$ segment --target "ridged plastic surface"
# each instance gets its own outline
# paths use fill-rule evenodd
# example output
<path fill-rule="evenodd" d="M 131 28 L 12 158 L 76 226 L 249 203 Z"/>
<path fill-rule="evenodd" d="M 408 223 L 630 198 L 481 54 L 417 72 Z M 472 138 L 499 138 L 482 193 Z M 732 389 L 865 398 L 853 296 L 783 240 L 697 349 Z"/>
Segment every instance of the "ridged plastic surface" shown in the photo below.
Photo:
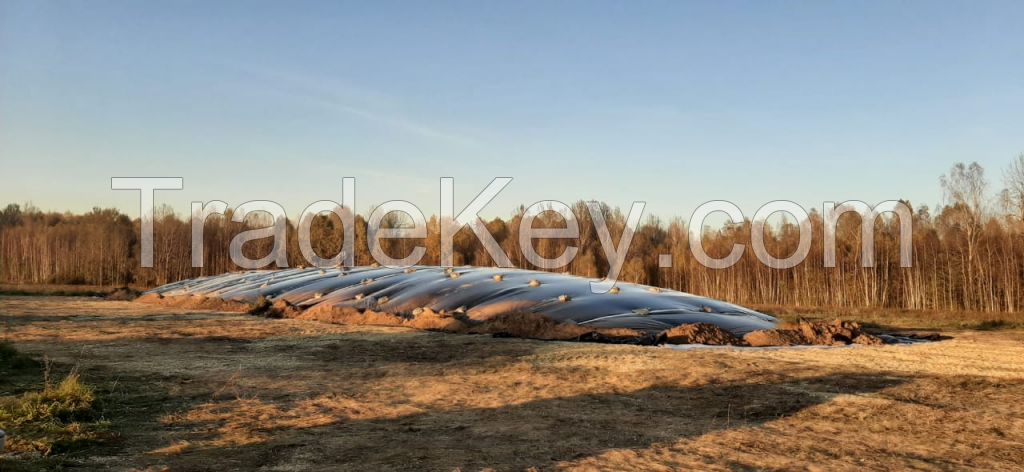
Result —
<path fill-rule="evenodd" d="M 255 304 L 261 297 L 271 301 L 284 300 L 303 309 L 319 305 L 368 309 L 396 314 L 412 313 L 418 308 L 429 308 L 437 312 L 461 313 L 471 319 L 482 320 L 503 313 L 537 313 L 559 321 L 570 321 L 580 325 L 606 328 L 621 327 L 653 332 L 691 323 L 712 323 L 739 336 L 754 330 L 775 328 L 777 321 L 774 317 L 725 302 L 671 290 L 621 282 L 605 293 L 593 293 L 590 286 L 593 279 L 546 272 L 498 268 L 460 267 L 448 269 L 431 266 L 419 266 L 407 268 L 367 267 L 316 269 L 292 269 L 238 272 L 186 280 L 156 288 L 146 293 L 158 293 L 164 296 L 202 296 Z"/>

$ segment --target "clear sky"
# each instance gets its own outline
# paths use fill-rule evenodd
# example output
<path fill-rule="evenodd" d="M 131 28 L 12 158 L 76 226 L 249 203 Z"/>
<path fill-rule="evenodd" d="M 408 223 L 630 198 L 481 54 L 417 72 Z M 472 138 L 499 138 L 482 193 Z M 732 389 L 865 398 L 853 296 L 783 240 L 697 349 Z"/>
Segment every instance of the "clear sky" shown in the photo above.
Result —
<path fill-rule="evenodd" d="M 768 200 L 787 199 L 818 208 L 824 200 L 860 199 L 870 202 L 898 198 L 934 205 L 941 197 L 937 178 L 956 161 L 980 161 L 995 186 L 1003 167 L 1024 149 L 1024 2 L 861 1 L 713 2 L 239 2 L 37 1 L 2 0 L 0 8 L 0 202 L 31 202 L 44 209 L 81 211 L 96 206 L 114 206 L 137 216 L 135 193 L 109 190 L 111 176 L 181 176 L 186 190 L 158 193 L 158 200 L 184 212 L 192 200 L 222 199 L 233 206 L 252 199 L 276 199 L 295 217 L 306 204 L 319 199 L 341 200 L 341 177 L 357 178 L 357 210 L 391 199 L 411 200 L 429 214 L 438 212 L 439 176 L 455 176 L 457 207 L 499 175 L 515 179 L 485 213 L 506 216 L 515 205 L 549 199 L 597 199 L 626 208 L 636 199 L 661 216 L 688 215 L 702 202 L 718 198 L 736 202 L 748 215 Z"/>

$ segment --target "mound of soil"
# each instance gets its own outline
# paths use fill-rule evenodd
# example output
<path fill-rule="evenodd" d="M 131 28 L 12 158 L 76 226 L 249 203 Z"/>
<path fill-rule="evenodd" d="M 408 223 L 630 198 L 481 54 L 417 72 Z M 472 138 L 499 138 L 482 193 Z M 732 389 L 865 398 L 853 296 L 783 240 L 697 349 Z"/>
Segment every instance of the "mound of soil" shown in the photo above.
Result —
<path fill-rule="evenodd" d="M 147 294 L 135 299 L 138 302 L 190 309 L 237 312 L 244 313 L 253 310 L 253 305 L 243 302 L 223 300 L 218 298 L 194 295 L 174 296 L 165 297 L 158 294 Z"/>
<path fill-rule="evenodd" d="M 585 327 L 572 323 L 566 323 L 558 322 L 540 314 L 528 313 L 509 313 L 498 315 L 478 323 L 466 331 L 471 334 L 489 334 L 502 336 L 546 340 L 588 340 L 607 339 L 611 341 L 629 341 L 634 340 L 638 342 L 645 337 L 643 333 L 630 329 L 621 328 L 595 329 Z"/>
<path fill-rule="evenodd" d="M 862 344 L 882 344 L 881 340 L 869 334 L 863 332 L 860 325 L 855 322 L 842 321 L 837 319 L 830 322 L 822 321 L 812 322 L 801 319 L 796 326 L 809 344 L 824 345 L 845 345 L 853 343 Z"/>
<path fill-rule="evenodd" d="M 629 329 L 590 329 L 571 323 L 558 322 L 539 314 L 523 313 L 502 314 L 480 321 L 470 319 L 462 314 L 439 313 L 427 308 L 418 309 L 412 313 L 397 314 L 345 307 L 322 308 L 318 306 L 302 312 L 294 311 L 293 318 L 343 324 L 394 326 L 453 333 L 478 334 L 488 334 L 500 337 L 510 337 L 547 340 L 583 341 L 616 343 L 653 344 L 653 339 L 643 333 Z M 280 308 L 272 307 L 274 311 Z"/>
<path fill-rule="evenodd" d="M 149 293 L 137 297 L 134 301 L 142 303 L 153 304 L 165 304 L 163 295 L 156 293 Z"/>
<path fill-rule="evenodd" d="M 260 297 L 256 304 L 251 307 L 246 313 L 256 316 L 261 316 L 269 318 L 297 318 L 302 312 L 301 308 L 295 306 L 283 300 L 271 303 L 267 298 Z"/>
<path fill-rule="evenodd" d="M 716 325 L 705 323 L 681 325 L 666 331 L 662 335 L 665 343 L 674 344 L 697 344 L 720 345 L 734 345 L 738 346 L 748 344 L 728 331 L 726 331 Z"/>
<path fill-rule="evenodd" d="M 745 335 L 743 339 L 747 344 L 753 347 L 780 346 L 784 346 L 801 345 L 806 343 L 802 335 L 798 331 L 787 329 L 775 329 L 771 330 L 760 330 L 751 332 Z"/>
<path fill-rule="evenodd" d="M 884 344 L 883 340 L 876 336 L 864 332 L 859 323 L 840 320 L 830 321 L 816 321 L 800 320 L 794 325 L 786 325 L 774 330 L 759 330 L 747 334 L 743 339 L 752 346 L 826 345 L 834 346 L 851 344 L 878 345 Z"/>
<path fill-rule="evenodd" d="M 391 326 L 406 327 L 425 330 L 449 332 L 463 332 L 467 325 L 459 319 L 452 316 L 437 313 L 429 309 L 418 310 L 416 314 L 409 314 L 403 315 L 349 307 L 342 307 L 322 308 L 318 306 L 301 312 L 297 307 L 288 307 L 284 317 L 341 324 Z M 279 309 L 275 303 L 275 309 Z"/>
<path fill-rule="evenodd" d="M 406 326 L 419 329 L 449 332 L 460 332 L 464 331 L 467 325 L 460 319 L 448 314 L 442 314 L 435 312 L 429 308 L 425 308 L 410 315 L 412 317 L 403 322 L 403 326 Z"/>
<path fill-rule="evenodd" d="M 370 310 L 362 310 L 350 307 L 336 307 L 324 308 L 316 307 L 297 314 L 296 319 L 307 320 L 312 320 L 330 323 L 360 325 L 402 326 L 405 319 L 401 317 L 385 313 L 381 313 Z"/>

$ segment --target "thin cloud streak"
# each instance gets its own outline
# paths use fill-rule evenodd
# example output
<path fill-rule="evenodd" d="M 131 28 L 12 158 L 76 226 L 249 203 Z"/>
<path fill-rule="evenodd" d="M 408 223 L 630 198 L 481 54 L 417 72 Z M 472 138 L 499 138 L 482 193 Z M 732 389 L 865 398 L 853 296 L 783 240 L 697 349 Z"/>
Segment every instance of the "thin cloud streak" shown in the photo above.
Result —
<path fill-rule="evenodd" d="M 247 66 L 243 66 L 246 75 L 264 78 L 267 85 L 275 91 L 291 97 L 299 97 L 309 104 L 333 110 L 412 135 L 466 147 L 473 147 L 481 145 L 476 139 L 441 129 L 436 126 L 411 119 L 399 111 L 399 102 L 395 97 L 379 92 L 355 86 L 334 78 L 312 75 L 273 71 Z"/>

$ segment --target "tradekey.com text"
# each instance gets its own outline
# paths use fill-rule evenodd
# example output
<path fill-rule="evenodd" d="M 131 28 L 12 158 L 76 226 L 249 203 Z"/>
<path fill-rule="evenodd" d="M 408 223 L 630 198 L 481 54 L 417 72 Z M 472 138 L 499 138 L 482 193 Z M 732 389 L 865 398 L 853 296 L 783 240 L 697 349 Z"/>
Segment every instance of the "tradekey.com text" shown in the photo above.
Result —
<path fill-rule="evenodd" d="M 298 219 L 297 232 L 298 245 L 306 262 L 315 267 L 354 266 L 355 235 L 355 178 L 342 178 L 342 201 L 320 200 L 307 206 Z M 809 216 L 802 206 L 790 201 L 776 200 L 761 206 L 751 218 L 751 246 L 758 260 L 768 267 L 779 269 L 791 268 L 803 262 L 809 254 L 813 235 Z M 440 178 L 440 264 L 446 267 L 453 267 L 455 234 L 468 225 L 497 266 L 512 268 L 513 264 L 478 214 L 514 179 L 510 177 L 496 177 L 459 212 L 454 211 L 454 178 Z M 279 203 L 266 200 L 253 200 L 238 205 L 231 214 L 231 221 L 242 223 L 250 214 L 263 214 L 269 226 L 239 232 L 230 242 L 230 260 L 240 268 L 255 269 L 274 264 L 279 267 L 288 267 L 286 240 L 289 225 L 285 210 Z M 874 221 L 884 213 L 893 213 L 899 220 L 900 267 L 911 267 L 912 224 L 910 208 L 902 201 L 888 200 L 873 205 L 851 199 L 841 203 L 823 202 L 824 267 L 835 267 L 836 247 L 836 229 L 840 215 L 852 212 L 862 216 L 861 267 L 874 267 Z M 533 240 L 542 239 L 577 239 L 580 235 L 580 225 L 570 206 L 557 200 L 541 200 L 525 208 L 518 230 L 518 246 L 524 258 L 538 268 L 551 270 L 566 267 L 575 257 L 580 248 L 570 245 L 556 258 L 543 257 L 534 248 Z M 367 218 L 367 238 L 370 254 L 378 264 L 390 267 L 405 267 L 417 264 L 427 251 L 423 245 L 416 246 L 404 258 L 393 258 L 382 249 L 381 241 L 388 239 L 427 239 L 427 223 L 423 212 L 410 201 L 392 200 L 374 207 Z M 141 235 L 141 266 L 152 267 L 155 196 L 157 190 L 183 190 L 183 177 L 112 177 L 111 190 L 136 190 L 140 195 Z M 616 280 L 626 259 L 634 233 L 639 228 L 645 205 L 643 201 L 633 201 L 618 243 L 614 241 L 599 203 L 588 201 L 586 208 L 609 264 L 609 271 L 602 286 L 607 287 Z M 736 204 L 722 200 L 713 200 L 700 205 L 691 215 L 687 226 L 690 251 L 700 264 L 713 269 L 723 269 L 736 265 L 746 250 L 746 245 L 736 243 L 726 257 L 714 258 L 705 251 L 702 242 L 704 222 L 713 213 L 723 212 L 734 223 L 745 222 L 745 216 Z M 765 248 L 764 233 L 767 218 L 776 213 L 787 213 L 799 223 L 799 243 L 794 252 L 785 258 L 776 258 Z M 312 223 L 317 216 L 334 213 L 343 222 L 342 250 L 332 258 L 321 258 L 313 249 L 310 236 Z M 202 267 L 205 221 L 213 215 L 223 215 L 229 210 L 226 201 L 191 202 L 192 267 Z M 258 260 L 248 257 L 241 251 L 246 242 L 271 237 L 274 243 L 271 252 Z M 557 214 L 564 224 L 556 228 L 534 228 L 534 219 L 548 211 Z M 381 227 L 387 216 L 400 213 L 411 223 L 400 227 Z M 660 254 L 659 267 L 672 266 L 672 254 Z"/>

